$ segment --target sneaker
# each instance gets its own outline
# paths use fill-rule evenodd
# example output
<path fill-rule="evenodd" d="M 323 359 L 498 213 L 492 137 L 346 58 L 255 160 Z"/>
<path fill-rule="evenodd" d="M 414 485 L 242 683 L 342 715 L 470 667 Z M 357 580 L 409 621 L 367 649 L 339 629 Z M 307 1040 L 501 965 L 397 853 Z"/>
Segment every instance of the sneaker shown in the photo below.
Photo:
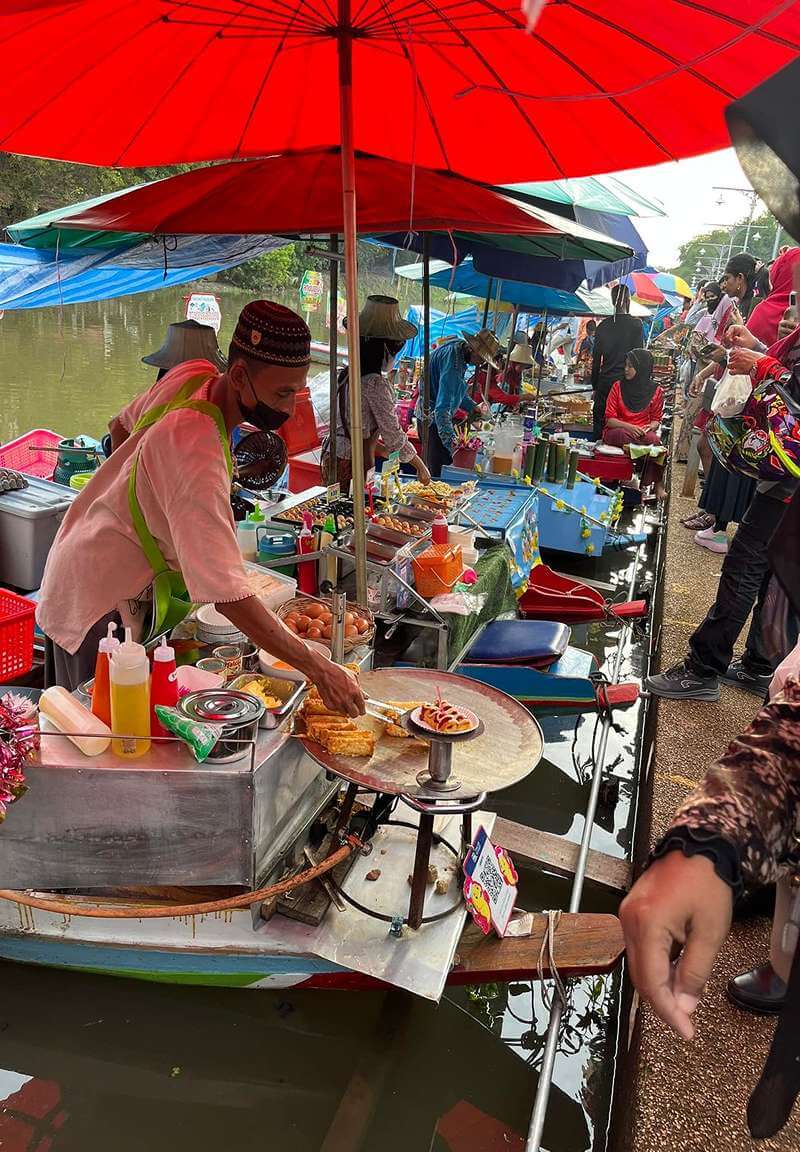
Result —
<path fill-rule="evenodd" d="M 714 525 L 715 521 L 715 517 L 711 514 L 696 510 L 695 512 L 681 520 L 681 524 L 685 527 L 694 531 L 703 530 Z"/>
<path fill-rule="evenodd" d="M 742 659 L 737 659 L 732 662 L 722 677 L 725 682 L 741 688 L 762 698 L 765 696 L 771 682 L 773 673 L 753 673 L 747 668 Z"/>
<path fill-rule="evenodd" d="M 715 532 L 713 528 L 709 528 L 695 533 L 694 540 L 696 544 L 718 554 L 727 554 L 729 546 L 727 532 Z"/>
<path fill-rule="evenodd" d="M 716 676 L 702 677 L 691 671 L 684 661 L 661 673 L 648 677 L 645 682 L 645 687 L 651 694 L 668 699 L 694 699 L 713 702 L 718 701 L 720 697 L 719 683 Z"/>

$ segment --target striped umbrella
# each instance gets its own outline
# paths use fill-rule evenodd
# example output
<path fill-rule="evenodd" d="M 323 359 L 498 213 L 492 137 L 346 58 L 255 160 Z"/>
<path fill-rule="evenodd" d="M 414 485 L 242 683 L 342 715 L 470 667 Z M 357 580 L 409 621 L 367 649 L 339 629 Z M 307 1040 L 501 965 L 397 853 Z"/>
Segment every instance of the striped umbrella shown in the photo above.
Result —
<path fill-rule="evenodd" d="M 650 273 L 648 275 L 657 288 L 661 290 L 664 294 L 682 297 L 686 299 L 692 299 L 693 293 L 689 285 L 682 277 L 667 273 Z"/>
<path fill-rule="evenodd" d="M 620 282 L 629 288 L 632 299 L 638 303 L 648 307 L 657 306 L 665 301 L 664 293 L 655 284 L 650 275 L 640 272 L 633 272 L 622 278 Z"/>

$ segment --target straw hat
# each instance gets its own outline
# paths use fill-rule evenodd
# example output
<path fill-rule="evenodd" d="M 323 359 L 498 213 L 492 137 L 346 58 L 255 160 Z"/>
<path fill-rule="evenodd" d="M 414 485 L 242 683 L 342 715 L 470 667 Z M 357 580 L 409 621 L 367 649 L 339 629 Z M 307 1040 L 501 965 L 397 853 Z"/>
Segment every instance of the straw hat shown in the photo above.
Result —
<path fill-rule="evenodd" d="M 418 329 L 416 325 L 402 318 L 398 300 L 392 297 L 377 294 L 368 296 L 363 308 L 359 314 L 359 334 L 361 339 L 380 339 L 403 342 L 417 335 Z"/>
<path fill-rule="evenodd" d="M 221 370 L 227 368 L 227 362 L 219 347 L 214 329 L 193 320 L 187 320 L 169 324 L 162 348 L 142 358 L 142 362 L 162 369 L 171 369 L 184 362 L 195 359 L 206 359 Z"/>
<path fill-rule="evenodd" d="M 496 358 L 501 346 L 495 335 L 488 329 L 484 328 L 474 335 L 462 330 L 462 337 L 474 353 L 479 356 L 481 360 L 487 362 L 494 368 L 499 368 Z"/>
<path fill-rule="evenodd" d="M 526 336 L 525 343 L 516 343 L 512 349 L 509 359 L 511 363 L 520 364 L 524 366 L 532 366 L 534 361 L 530 345 Z"/>

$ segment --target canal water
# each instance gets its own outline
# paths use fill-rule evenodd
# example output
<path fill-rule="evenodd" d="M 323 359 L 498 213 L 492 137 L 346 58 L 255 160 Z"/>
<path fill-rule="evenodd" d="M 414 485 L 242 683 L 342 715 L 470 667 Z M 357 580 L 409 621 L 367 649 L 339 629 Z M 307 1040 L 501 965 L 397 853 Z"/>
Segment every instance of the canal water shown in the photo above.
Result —
<path fill-rule="evenodd" d="M 531 981 L 449 990 L 438 1007 L 399 993 L 251 992 L 159 986 L 85 974 L 63 974 L 3 964 L 0 1010 L 0 1149 L 4 1152 L 106 1152 L 240 1149 L 249 1152 L 522 1152 L 548 1023 L 540 986 Z M 117 301 L 6 315 L 0 321 L 0 443 L 34 427 L 99 436 L 113 413 L 154 379 L 139 357 L 160 346 L 167 323 L 183 315 L 179 291 Z M 570 986 L 545 1137 L 548 1152 L 602 1152 L 607 1146 L 619 1029 L 620 975 L 577 980 Z M 596 718 L 592 716 L 542 716 L 546 757 L 528 779 L 494 799 L 498 812 L 512 819 L 578 841 L 582 833 Z M 618 793 L 600 804 L 592 846 L 617 857 L 630 858 L 643 727 L 642 707 L 618 715 L 607 757 Z M 567 906 L 569 881 L 532 869 L 521 870 L 521 904 L 531 909 Z M 573 629 L 573 644 L 593 651 L 601 668 L 610 673 L 618 633 L 611 626 L 591 625 Z M 598 560 L 585 574 L 615 582 L 624 590 L 632 553 Z M 622 677 L 643 675 L 647 641 L 629 631 Z M 616 898 L 587 883 L 584 909 L 614 912 Z M 245 295 L 231 293 L 223 296 L 223 349 Z M 644 566 L 644 588 L 653 583 L 652 567 Z"/>

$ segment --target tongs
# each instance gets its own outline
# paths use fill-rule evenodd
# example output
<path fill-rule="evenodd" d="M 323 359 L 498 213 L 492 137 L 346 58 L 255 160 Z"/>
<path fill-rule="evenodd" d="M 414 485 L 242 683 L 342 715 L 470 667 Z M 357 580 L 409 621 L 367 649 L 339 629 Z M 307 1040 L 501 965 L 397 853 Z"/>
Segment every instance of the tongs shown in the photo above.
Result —
<path fill-rule="evenodd" d="M 402 711 L 396 707 L 385 702 L 375 700 L 365 696 L 366 714 L 383 721 L 396 724 L 398 719 L 402 715 Z"/>

